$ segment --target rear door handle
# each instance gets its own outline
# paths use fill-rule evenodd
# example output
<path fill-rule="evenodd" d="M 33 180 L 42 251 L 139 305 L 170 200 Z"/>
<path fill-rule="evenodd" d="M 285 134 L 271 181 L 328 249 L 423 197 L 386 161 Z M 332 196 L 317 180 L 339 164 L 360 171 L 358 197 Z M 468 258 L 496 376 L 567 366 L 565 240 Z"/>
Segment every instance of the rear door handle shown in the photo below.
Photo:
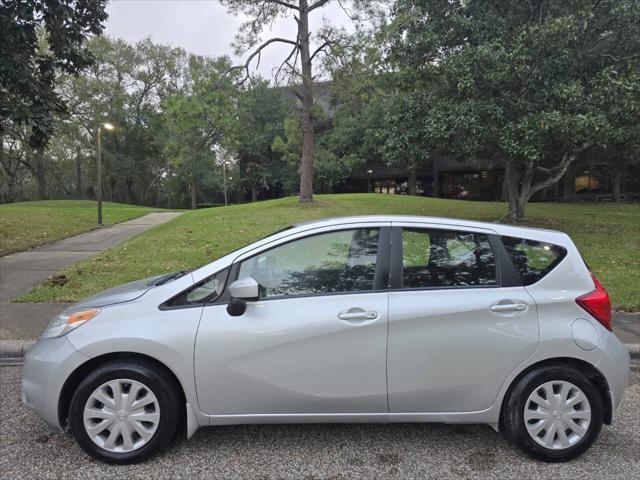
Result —
<path fill-rule="evenodd" d="M 490 306 L 490 310 L 494 312 L 512 312 L 516 311 L 519 312 L 527 310 L 527 305 L 519 303 L 514 303 L 512 304 L 498 304 Z"/>
<path fill-rule="evenodd" d="M 342 320 L 350 321 L 365 320 L 372 320 L 378 318 L 378 312 L 374 311 L 366 311 L 361 308 L 356 307 L 340 312 L 337 317 Z"/>

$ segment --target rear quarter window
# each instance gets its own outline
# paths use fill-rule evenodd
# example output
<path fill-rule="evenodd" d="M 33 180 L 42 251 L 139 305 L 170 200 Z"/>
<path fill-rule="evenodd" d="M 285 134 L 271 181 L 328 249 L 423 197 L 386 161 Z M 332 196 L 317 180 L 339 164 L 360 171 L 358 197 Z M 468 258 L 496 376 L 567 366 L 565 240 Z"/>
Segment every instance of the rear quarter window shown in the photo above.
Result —
<path fill-rule="evenodd" d="M 560 246 L 548 243 L 521 238 L 503 236 L 502 241 L 509 256 L 524 285 L 530 285 L 540 280 L 556 267 L 566 255 L 566 249 Z"/>

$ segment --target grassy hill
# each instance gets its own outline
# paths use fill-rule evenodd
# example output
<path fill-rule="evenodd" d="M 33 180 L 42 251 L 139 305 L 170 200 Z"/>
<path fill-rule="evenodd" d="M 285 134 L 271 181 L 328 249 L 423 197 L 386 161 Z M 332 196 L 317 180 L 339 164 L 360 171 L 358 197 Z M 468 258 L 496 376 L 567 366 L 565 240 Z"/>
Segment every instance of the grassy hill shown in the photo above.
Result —
<path fill-rule="evenodd" d="M 73 301 L 111 286 L 152 275 L 201 265 L 283 227 L 303 220 L 331 216 L 365 214 L 412 214 L 454 217 L 494 222 L 503 215 L 506 208 L 504 203 L 476 202 L 377 194 L 353 194 L 349 195 L 321 195 L 312 205 L 300 205 L 295 198 L 290 198 L 189 212 L 168 223 L 155 228 L 112 249 L 80 262 L 64 271 L 69 280 L 64 286 L 53 286 L 46 283 L 39 285 L 30 293 L 20 298 L 19 301 Z M 526 225 L 562 230 L 571 235 L 588 263 L 612 294 L 616 308 L 640 311 L 640 205 L 592 204 L 579 205 L 540 203 L 530 205 Z"/>
<path fill-rule="evenodd" d="M 97 227 L 97 207 L 94 201 L 84 200 L 52 200 L 4 204 L 0 205 L 0 256 L 30 249 L 37 246 L 84 232 Z M 151 208 L 115 203 L 103 203 L 103 224 L 107 226 L 134 218 L 156 210 Z"/>

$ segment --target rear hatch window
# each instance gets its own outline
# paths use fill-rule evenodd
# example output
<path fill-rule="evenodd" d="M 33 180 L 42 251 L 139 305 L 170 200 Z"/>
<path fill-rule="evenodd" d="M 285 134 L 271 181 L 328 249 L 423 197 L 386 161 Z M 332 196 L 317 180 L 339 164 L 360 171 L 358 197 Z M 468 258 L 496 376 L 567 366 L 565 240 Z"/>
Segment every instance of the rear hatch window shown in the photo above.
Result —
<path fill-rule="evenodd" d="M 552 244 L 521 238 L 503 236 L 502 241 L 509 256 L 524 285 L 530 285 L 540 280 L 556 267 L 566 255 L 566 249 L 560 246 Z"/>

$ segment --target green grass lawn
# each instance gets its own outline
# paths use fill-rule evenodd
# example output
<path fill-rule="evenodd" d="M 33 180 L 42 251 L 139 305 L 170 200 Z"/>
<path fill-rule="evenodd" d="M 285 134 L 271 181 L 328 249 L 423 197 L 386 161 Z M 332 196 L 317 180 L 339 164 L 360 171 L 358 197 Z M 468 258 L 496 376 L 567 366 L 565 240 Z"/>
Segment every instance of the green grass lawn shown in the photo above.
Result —
<path fill-rule="evenodd" d="M 454 217 L 495 222 L 506 210 L 505 204 L 376 194 L 319 195 L 313 205 L 300 205 L 295 198 L 290 198 L 189 212 L 105 252 L 82 261 L 64 271 L 69 280 L 63 287 L 41 283 L 30 293 L 21 297 L 18 301 L 74 301 L 108 287 L 147 276 L 201 265 L 283 227 L 304 220 L 330 216 L 364 214 L 412 214 Z M 562 230 L 570 234 L 593 270 L 611 293 L 616 308 L 626 310 L 640 310 L 640 206 L 619 204 L 591 204 L 579 205 L 540 203 L 529 205 L 526 225 Z"/>
<path fill-rule="evenodd" d="M 30 249 L 36 246 L 88 231 L 96 227 L 97 215 L 96 202 L 87 200 L 51 200 L 5 204 L 0 205 L 0 256 Z M 151 208 L 115 203 L 103 203 L 103 224 L 107 226 L 137 217 L 156 210 Z"/>

